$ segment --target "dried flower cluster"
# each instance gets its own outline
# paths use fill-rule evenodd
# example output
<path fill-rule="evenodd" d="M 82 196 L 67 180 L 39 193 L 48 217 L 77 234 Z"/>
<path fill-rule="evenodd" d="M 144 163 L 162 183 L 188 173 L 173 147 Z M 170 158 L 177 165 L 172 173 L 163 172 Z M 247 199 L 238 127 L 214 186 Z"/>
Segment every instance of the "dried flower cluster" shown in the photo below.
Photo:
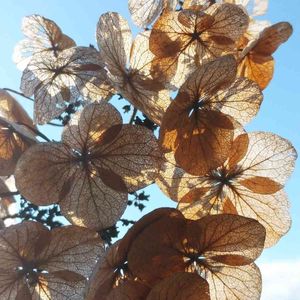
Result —
<path fill-rule="evenodd" d="M 96 32 L 98 48 L 77 46 L 53 21 L 37 15 L 27 16 L 21 25 L 26 38 L 15 47 L 14 60 L 23 71 L 20 90 L 27 97 L 34 96 L 34 116 L 33 121 L 14 98 L 5 90 L 0 90 L 0 176 L 1 216 L 5 219 L 12 201 L 4 180 L 9 176 L 14 175 L 18 192 L 31 203 L 38 206 L 58 204 L 62 214 L 72 225 L 50 230 L 38 222 L 27 221 L 0 230 L 0 299 L 108 300 L 119 299 L 144 300 L 171 300 L 175 299 L 202 300 L 254 300 L 260 298 L 262 282 L 260 272 L 254 261 L 266 247 L 273 246 L 290 228 L 289 202 L 283 188 L 293 170 L 297 154 L 290 142 L 278 135 L 267 132 L 246 132 L 243 127 L 255 117 L 263 100 L 263 92 L 272 78 L 274 67 L 273 53 L 292 33 L 292 26 L 284 21 L 274 25 L 254 19 L 266 11 L 268 1 L 226 0 L 129 0 L 129 10 L 136 25 L 145 29 L 134 38 L 127 21 L 115 11 L 100 16 Z M 108 248 L 102 234 L 120 219 L 128 204 L 128 195 L 155 182 L 169 198 L 177 202 L 177 208 L 160 208 L 140 219 L 123 238 Z M 37 137 L 42 135 L 34 124 L 45 124 L 64 113 L 78 100 L 83 106 L 64 128 L 60 142 L 51 141 L 41 142 Z M 160 128 L 158 137 L 146 127 L 134 124 L 123 124 L 121 113 L 108 101 L 118 93 Z"/>

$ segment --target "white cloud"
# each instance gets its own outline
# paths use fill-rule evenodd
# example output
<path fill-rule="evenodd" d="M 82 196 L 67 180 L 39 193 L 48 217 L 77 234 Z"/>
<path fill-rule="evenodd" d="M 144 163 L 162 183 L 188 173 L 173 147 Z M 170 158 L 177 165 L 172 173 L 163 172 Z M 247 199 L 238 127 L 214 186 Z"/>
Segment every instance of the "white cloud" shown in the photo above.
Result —
<path fill-rule="evenodd" d="M 275 261 L 271 263 L 262 263 L 258 264 L 260 268 L 262 274 L 263 280 L 263 288 L 261 300 L 300 300 L 300 260 L 284 260 L 282 261 Z"/>

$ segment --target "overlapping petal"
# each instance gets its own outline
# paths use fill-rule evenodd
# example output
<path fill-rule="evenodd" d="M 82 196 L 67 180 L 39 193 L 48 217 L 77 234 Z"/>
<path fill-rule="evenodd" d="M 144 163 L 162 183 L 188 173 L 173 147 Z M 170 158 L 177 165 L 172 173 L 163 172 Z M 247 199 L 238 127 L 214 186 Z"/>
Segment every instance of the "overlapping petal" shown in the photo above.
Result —
<path fill-rule="evenodd" d="M 133 0 L 129 0 L 128 5 L 131 16 L 135 24 L 140 27 L 144 28 L 151 24 L 163 11 L 173 10 L 177 7 L 178 0 L 137 0 L 139 1 Z"/>
<path fill-rule="evenodd" d="M 4 90 L 0 90 L 0 176 L 8 176 L 13 174 L 16 164 L 19 158 L 24 151 L 33 144 L 35 143 L 34 127 L 33 122 L 26 112 L 21 106 L 9 93 Z"/>
<path fill-rule="evenodd" d="M 274 68 L 274 60 L 272 55 L 282 43 L 286 42 L 292 33 L 292 27 L 289 23 L 285 22 L 280 22 L 264 29 L 257 38 L 253 41 L 250 40 L 248 44 L 244 47 L 240 57 L 240 62 L 238 68 L 238 74 L 241 76 L 246 77 L 258 83 L 261 89 L 265 89 L 271 80 L 273 76 Z"/>
<path fill-rule="evenodd" d="M 97 28 L 97 41 L 107 68 L 109 72 L 109 76 L 115 89 L 119 93 L 156 123 L 160 124 L 163 115 L 170 102 L 169 92 L 165 90 L 163 85 L 157 83 L 156 79 L 161 73 L 158 71 L 153 70 L 152 63 L 154 56 L 150 51 L 148 46 L 149 42 L 149 33 L 143 33 L 138 35 L 133 43 L 131 31 L 126 20 L 116 13 L 106 13 L 100 17 Z"/>

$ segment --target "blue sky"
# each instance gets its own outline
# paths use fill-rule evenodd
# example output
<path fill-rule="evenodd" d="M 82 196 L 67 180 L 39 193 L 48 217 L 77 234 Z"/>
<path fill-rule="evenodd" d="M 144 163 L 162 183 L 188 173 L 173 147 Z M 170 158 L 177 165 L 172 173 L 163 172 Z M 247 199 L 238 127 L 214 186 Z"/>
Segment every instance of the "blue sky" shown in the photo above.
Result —
<path fill-rule="evenodd" d="M 96 25 L 100 15 L 108 11 L 117 11 L 130 21 L 126 0 L 91 0 L 87 1 L 75 0 L 2 0 L 0 4 L 0 87 L 6 87 L 19 90 L 21 74 L 13 63 L 11 58 L 14 46 L 23 36 L 20 28 L 22 17 L 35 13 L 53 20 L 61 27 L 63 31 L 75 40 L 78 45 L 86 46 L 90 44 L 96 45 L 95 38 Z M 250 131 L 270 131 L 280 135 L 290 140 L 300 153 L 300 91 L 300 61 L 299 57 L 300 49 L 300 19 L 299 0 L 286 1 L 282 0 L 270 0 L 268 13 L 261 19 L 266 19 L 274 23 L 281 21 L 288 21 L 294 26 L 294 32 L 290 40 L 275 53 L 276 65 L 274 79 L 264 93 L 264 101 L 258 115 L 247 128 Z M 293 223 L 290 232 L 274 247 L 265 251 L 259 261 L 264 266 L 263 273 L 267 277 L 272 275 L 268 271 L 270 262 L 274 266 L 283 262 L 300 263 L 300 198 L 299 194 L 300 186 L 300 166 L 298 161 L 295 171 L 286 187 L 291 204 L 291 212 Z M 147 208 L 147 212 L 158 206 L 172 206 L 173 202 L 164 197 L 157 187 L 149 187 L 146 192 L 151 193 L 151 204 Z M 59 133 L 51 127 L 44 126 L 40 129 L 52 138 L 59 139 Z M 125 214 L 130 218 L 139 218 L 140 214 L 137 210 L 132 209 Z M 17 99 L 30 111 L 32 111 L 32 104 L 21 98 Z M 284 295 L 276 299 L 298 299 Z M 272 299 L 269 294 L 263 299 Z"/>

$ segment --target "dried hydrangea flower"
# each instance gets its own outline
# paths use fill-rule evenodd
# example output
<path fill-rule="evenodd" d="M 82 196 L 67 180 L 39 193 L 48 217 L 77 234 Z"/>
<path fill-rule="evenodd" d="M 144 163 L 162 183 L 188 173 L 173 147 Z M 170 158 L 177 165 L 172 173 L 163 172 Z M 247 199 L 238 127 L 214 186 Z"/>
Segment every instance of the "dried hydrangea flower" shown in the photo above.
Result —
<path fill-rule="evenodd" d="M 86 280 L 90 275 L 97 259 L 104 254 L 104 250 L 103 243 L 97 233 L 85 228 L 74 226 L 68 226 L 54 229 L 50 231 L 44 226 L 38 222 L 27 221 L 10 227 L 0 231 L 0 260 L 1 264 L 0 271 L 0 297 L 3 299 L 20 299 L 24 300 L 47 299 L 67 300 L 71 299 L 78 300 L 82 299 Z"/>
<path fill-rule="evenodd" d="M 160 141 L 165 152 L 174 152 L 176 161 L 180 167 L 191 174 L 200 175 L 204 175 L 210 170 L 218 166 L 225 161 L 230 150 L 235 128 L 247 123 L 255 116 L 259 109 L 262 99 L 262 94 L 256 83 L 244 78 L 236 79 L 236 64 L 235 59 L 229 55 L 214 60 L 205 64 L 198 70 L 191 74 L 186 81 L 181 87 L 175 99 L 168 108 L 164 116 L 160 132 Z"/>
<path fill-rule="evenodd" d="M 151 284 L 156 284 L 167 278 L 182 272 L 192 273 L 206 280 L 209 286 L 210 299 L 259 299 L 261 290 L 261 278 L 259 270 L 253 262 L 262 253 L 265 237 L 265 228 L 255 220 L 235 215 L 225 215 L 208 216 L 196 221 L 187 220 L 174 209 L 174 213 L 160 217 L 149 224 L 136 236 L 131 245 L 128 255 L 128 268 L 133 274 Z M 205 283 L 202 287 L 203 294 L 207 293 Z M 196 276 L 193 280 L 196 285 Z M 155 214 L 159 209 L 150 214 Z"/>
<path fill-rule="evenodd" d="M 94 88 L 99 91 L 98 99 L 110 97 L 111 93 L 111 89 L 109 85 L 108 87 L 106 74 L 101 57 L 98 51 L 89 47 L 75 47 L 61 51 L 56 58 L 50 53 L 38 53 L 33 56 L 29 64 L 24 71 L 22 76 L 20 89 L 26 96 L 30 96 L 34 95 L 35 100 L 34 113 L 34 121 L 39 124 L 43 124 L 60 115 L 66 108 L 68 104 L 77 101 L 80 94 L 84 96 L 88 93 L 88 88 L 92 89 L 94 84 L 98 85 Z"/>
<path fill-rule="evenodd" d="M 110 104 L 104 102 L 87 105 L 64 130 L 61 143 L 53 142 L 40 144 L 30 148 L 22 157 L 17 166 L 15 175 L 17 188 L 24 197 L 37 205 L 46 205 L 54 203 L 59 203 L 64 216 L 74 224 L 100 230 L 114 225 L 124 211 L 127 204 L 128 192 L 133 192 L 150 184 L 155 180 L 161 161 L 161 154 L 155 137 L 152 132 L 144 127 L 135 125 L 123 125 L 120 113 Z"/>
<path fill-rule="evenodd" d="M 187 218 L 198 219 L 207 214 L 217 214 L 228 213 L 237 214 L 256 219 L 266 227 L 266 241 L 265 246 L 269 247 L 273 245 L 288 231 L 290 226 L 289 203 L 283 187 L 294 168 L 296 156 L 295 150 L 288 141 L 274 134 L 261 132 L 238 135 L 232 145 L 231 150 L 225 163 L 204 175 L 200 176 L 194 176 L 177 167 L 172 155 L 168 154 L 167 161 L 161 171 L 161 175 L 156 181 L 162 191 L 174 200 L 179 202 L 178 207 Z"/>
<path fill-rule="evenodd" d="M 171 82 L 178 88 L 185 81 L 186 77 L 198 67 L 203 62 L 235 51 L 235 43 L 244 33 L 248 26 L 249 20 L 248 16 L 243 9 L 236 5 L 227 3 L 225 4 L 214 4 L 203 11 L 198 9 L 194 10 L 188 9 L 180 11 L 164 13 L 155 23 L 151 32 L 150 39 L 150 49 L 157 58 L 161 59 L 162 63 L 160 67 L 159 61 L 155 64 L 163 71 L 168 71 L 173 64 L 177 67 L 177 71 Z M 170 59 L 169 65 L 164 64 L 166 57 Z"/>

